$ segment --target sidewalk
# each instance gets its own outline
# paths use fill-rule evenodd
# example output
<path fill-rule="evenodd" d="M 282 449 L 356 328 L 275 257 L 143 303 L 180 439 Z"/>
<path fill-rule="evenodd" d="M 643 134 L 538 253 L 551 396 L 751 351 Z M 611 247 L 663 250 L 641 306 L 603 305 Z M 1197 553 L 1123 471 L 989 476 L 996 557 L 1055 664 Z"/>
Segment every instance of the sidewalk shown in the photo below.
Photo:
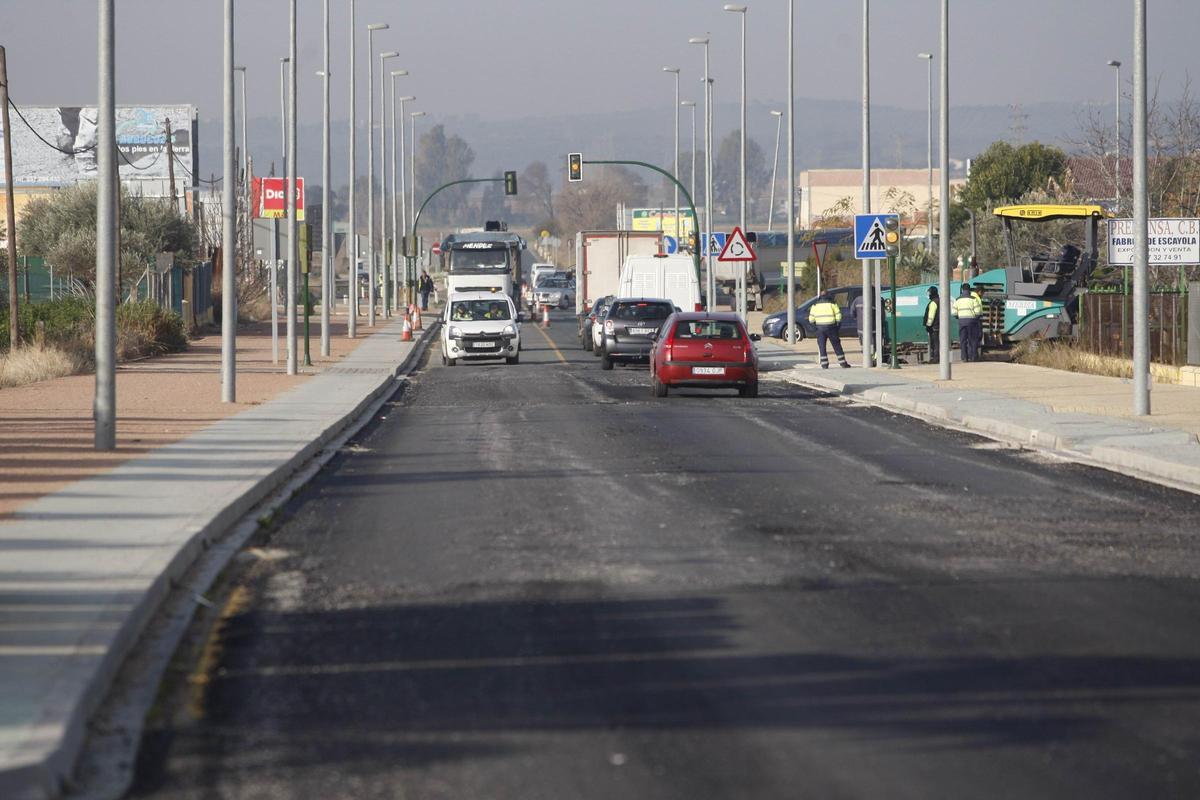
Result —
<path fill-rule="evenodd" d="M 0 524 L 0 548 L 5 563 L 0 573 L 0 798 L 55 798 L 70 774 L 85 736 L 86 724 L 142 630 L 168 592 L 198 556 L 249 510 L 280 486 L 379 397 L 395 386 L 395 375 L 421 342 L 399 342 L 401 323 L 393 321 L 364 337 L 342 362 L 296 384 L 278 396 L 186 435 L 23 505 Z M 157 415 L 156 422 L 174 426 L 173 408 Z M 435 330 L 436 315 L 425 315 L 425 339 Z M 58 468 L 69 472 L 68 458 Z"/>
<path fill-rule="evenodd" d="M 764 373 L 764 380 L 782 380 L 854 398 L 898 412 L 965 429 L 1010 442 L 1056 451 L 1071 459 L 1200 494 L 1200 389 L 1166 384 L 1152 385 L 1151 417 L 1135 417 L 1132 412 L 1132 384 L 1127 380 L 1001 362 L 953 363 L 951 382 L 940 381 L 937 365 L 907 365 L 899 369 L 819 369 L 815 356 L 796 352 L 806 347 L 762 342 L 759 356 L 770 371 Z"/>

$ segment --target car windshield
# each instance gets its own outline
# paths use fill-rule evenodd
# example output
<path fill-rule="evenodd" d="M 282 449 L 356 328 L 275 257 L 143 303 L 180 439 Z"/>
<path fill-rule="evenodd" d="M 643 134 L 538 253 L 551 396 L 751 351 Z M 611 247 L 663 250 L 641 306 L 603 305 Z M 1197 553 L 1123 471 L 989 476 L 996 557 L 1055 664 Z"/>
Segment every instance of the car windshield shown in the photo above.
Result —
<path fill-rule="evenodd" d="M 690 320 L 676 323 L 674 334 L 676 338 L 689 339 L 711 339 L 734 340 L 742 338 L 741 332 L 737 323 L 732 321 L 706 320 Z"/>
<path fill-rule="evenodd" d="M 547 277 L 541 280 L 537 285 L 537 288 L 565 288 L 569 285 L 566 280 L 561 278 Z"/>
<path fill-rule="evenodd" d="M 472 321 L 512 320 L 508 302 L 491 300 L 452 301 L 450 317 L 452 321 L 466 322 Z"/>
<path fill-rule="evenodd" d="M 508 269 L 507 248 L 461 249 L 456 248 L 451 250 L 450 267 L 450 273 L 459 273 L 504 272 Z"/>
<path fill-rule="evenodd" d="M 609 316 L 617 320 L 635 322 L 644 321 L 653 321 L 658 322 L 664 320 L 674 312 L 674 308 L 668 304 L 658 303 L 636 302 L 638 303 L 617 303 Z"/>

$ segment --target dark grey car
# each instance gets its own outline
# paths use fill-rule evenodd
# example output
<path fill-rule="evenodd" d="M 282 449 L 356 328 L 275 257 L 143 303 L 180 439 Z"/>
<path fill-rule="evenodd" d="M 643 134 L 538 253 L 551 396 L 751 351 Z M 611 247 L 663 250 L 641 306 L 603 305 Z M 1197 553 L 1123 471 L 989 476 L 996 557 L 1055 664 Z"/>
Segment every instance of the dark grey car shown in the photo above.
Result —
<path fill-rule="evenodd" d="M 654 340 L 661 326 L 676 310 L 673 302 L 663 299 L 631 298 L 617 298 L 611 304 L 603 322 L 601 361 L 602 369 L 611 370 L 615 360 L 648 360 Z"/>

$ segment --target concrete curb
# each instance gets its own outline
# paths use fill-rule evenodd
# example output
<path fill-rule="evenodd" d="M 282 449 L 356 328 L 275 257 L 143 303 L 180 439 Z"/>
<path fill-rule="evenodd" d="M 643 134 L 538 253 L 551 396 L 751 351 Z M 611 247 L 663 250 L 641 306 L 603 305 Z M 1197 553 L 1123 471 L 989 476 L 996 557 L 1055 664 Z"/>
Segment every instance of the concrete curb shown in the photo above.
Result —
<path fill-rule="evenodd" d="M 1192 434 L 1153 428 L 1122 419 L 1075 415 L 1070 421 L 1090 421 L 1094 424 L 1109 424 L 1115 430 L 1109 437 L 1091 437 L 1107 441 L 1117 436 L 1138 437 L 1142 443 L 1124 447 L 1100 443 L 1095 444 L 1053 431 L 1053 412 L 1047 410 L 1049 424 L 1039 427 L 959 409 L 929 400 L 920 400 L 890 390 L 814 374 L 809 370 L 790 370 L 771 373 L 783 381 L 835 394 L 946 427 L 953 427 L 981 434 L 997 440 L 1052 452 L 1069 460 L 1200 495 L 1200 445 Z M 932 387 L 914 384 L 907 388 L 919 393 L 930 392 Z"/>
<path fill-rule="evenodd" d="M 60 796 L 67 787 L 87 734 L 86 724 L 101 703 L 117 673 L 177 581 L 189 570 L 199 555 L 208 550 L 230 528 L 301 469 L 386 392 L 394 390 L 396 377 L 409 371 L 435 337 L 440 323 L 428 324 L 400 364 L 390 370 L 380 372 L 380 378 L 349 411 L 326 423 L 314 437 L 284 460 L 253 477 L 254 482 L 233 498 L 217 498 L 225 501 L 204 518 L 191 518 L 186 538 L 164 562 L 142 564 L 147 572 L 157 569 L 157 574 L 129 605 L 113 604 L 103 610 L 94 630 L 82 636 L 73 655 L 65 655 L 51 695 L 58 704 L 43 711 L 33 728 L 46 731 L 12 752 L 10 758 L 17 766 L 0 769 L 0 797 L 18 800 L 46 800 Z M 135 468 L 174 446 L 169 445 L 122 466 Z M 288 397 L 290 393 L 230 419 L 256 412 Z M 90 668 L 90 675 L 80 685 L 78 672 Z M 177 445 L 205 435 L 206 428 Z M 97 650 L 103 654 L 91 664 L 87 663 Z M 58 727 L 57 741 L 49 742 Z M 376 335 L 390 335 L 386 329 Z M 26 517 L 37 521 L 36 514 Z"/>

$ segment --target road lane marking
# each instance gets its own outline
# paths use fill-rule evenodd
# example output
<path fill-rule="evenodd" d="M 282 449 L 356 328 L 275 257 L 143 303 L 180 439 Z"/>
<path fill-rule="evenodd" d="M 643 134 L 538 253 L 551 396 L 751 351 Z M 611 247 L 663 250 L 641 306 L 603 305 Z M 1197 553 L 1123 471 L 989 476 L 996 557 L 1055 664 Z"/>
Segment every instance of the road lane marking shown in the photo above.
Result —
<path fill-rule="evenodd" d="M 549 345 L 562 364 L 568 364 L 567 360 L 559 349 L 541 327 L 534 327 L 542 336 Z"/>

